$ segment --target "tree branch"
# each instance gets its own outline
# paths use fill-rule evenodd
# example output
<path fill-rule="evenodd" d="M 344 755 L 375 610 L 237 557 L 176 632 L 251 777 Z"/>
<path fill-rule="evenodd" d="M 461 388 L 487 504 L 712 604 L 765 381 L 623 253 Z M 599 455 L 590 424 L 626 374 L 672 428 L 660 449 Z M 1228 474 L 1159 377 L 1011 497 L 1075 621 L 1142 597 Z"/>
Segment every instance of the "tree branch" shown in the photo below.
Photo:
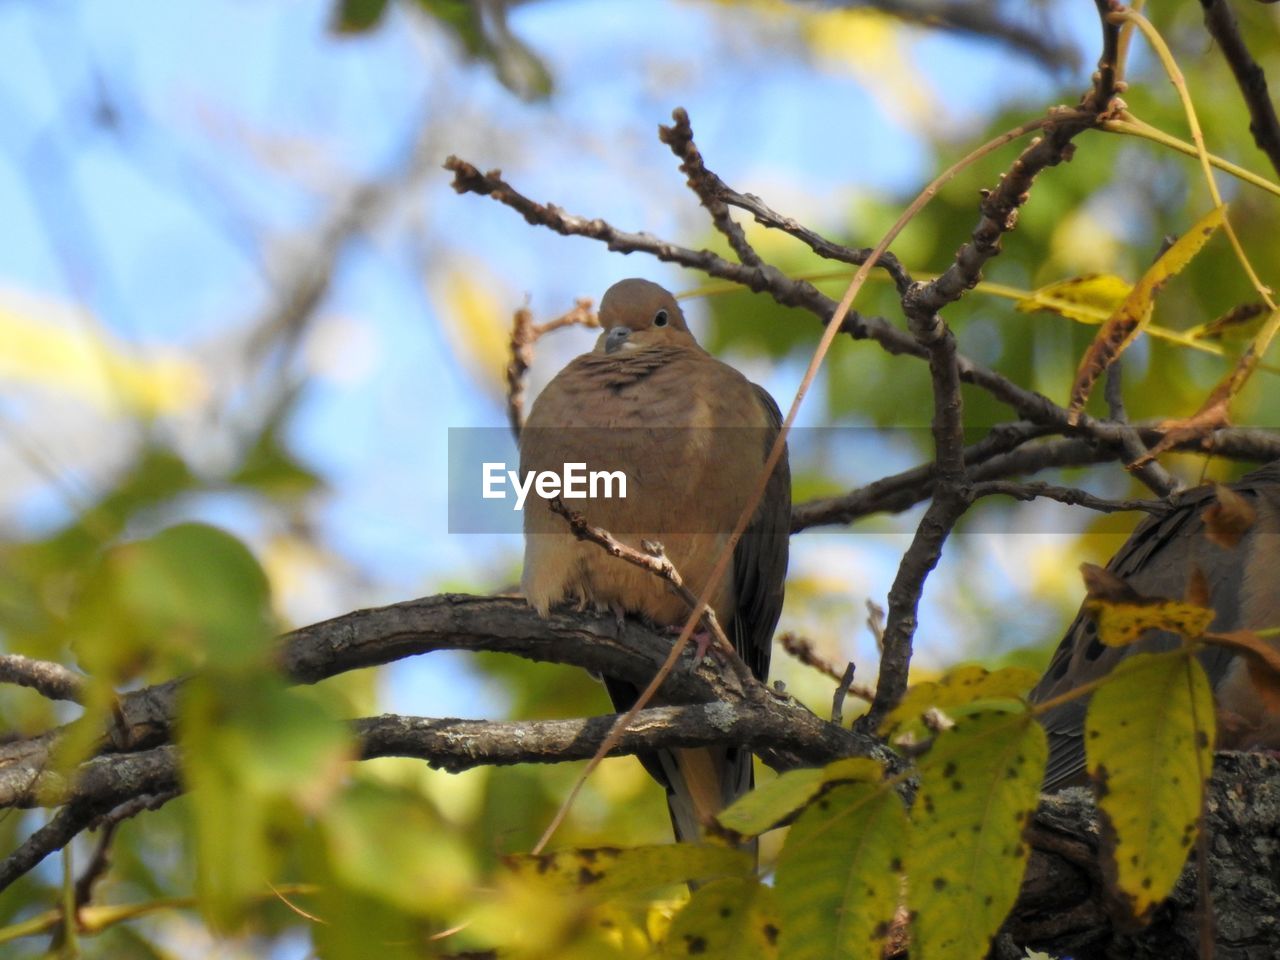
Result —
<path fill-rule="evenodd" d="M 59 664 L 30 658 L 16 654 L 0 654 L 0 683 L 12 683 L 33 689 L 49 700 L 62 700 L 83 703 L 86 677 Z"/>
<path fill-rule="evenodd" d="M 1201 0 L 1206 27 L 1217 43 L 1234 75 L 1250 115 L 1250 130 L 1257 146 L 1267 156 L 1276 172 L 1280 175 L 1280 124 L 1269 92 L 1265 73 L 1251 54 L 1240 32 L 1238 22 L 1227 0 Z"/>

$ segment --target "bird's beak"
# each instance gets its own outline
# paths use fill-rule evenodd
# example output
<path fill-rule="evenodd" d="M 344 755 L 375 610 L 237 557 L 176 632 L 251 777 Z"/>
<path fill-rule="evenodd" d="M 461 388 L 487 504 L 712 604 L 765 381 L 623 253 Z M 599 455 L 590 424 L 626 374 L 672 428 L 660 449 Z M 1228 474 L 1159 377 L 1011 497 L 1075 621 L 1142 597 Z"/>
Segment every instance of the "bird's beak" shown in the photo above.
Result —
<path fill-rule="evenodd" d="M 605 353 L 611 353 L 616 352 L 626 344 L 631 333 L 631 328 L 624 326 L 618 326 L 609 330 L 605 336 Z"/>

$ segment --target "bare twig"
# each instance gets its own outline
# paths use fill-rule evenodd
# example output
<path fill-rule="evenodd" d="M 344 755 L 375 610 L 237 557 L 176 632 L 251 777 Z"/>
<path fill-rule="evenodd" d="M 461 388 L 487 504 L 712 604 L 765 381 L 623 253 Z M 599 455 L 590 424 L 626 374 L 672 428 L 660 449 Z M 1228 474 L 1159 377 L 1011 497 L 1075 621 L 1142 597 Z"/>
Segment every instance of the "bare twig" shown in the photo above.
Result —
<path fill-rule="evenodd" d="M 838 725 L 842 724 L 844 704 L 846 698 L 850 693 L 853 684 L 855 672 L 855 665 L 853 661 L 849 661 L 833 694 L 831 717 L 831 723 Z"/>
<path fill-rule="evenodd" d="M 759 255 L 751 246 L 741 226 L 733 219 L 722 195 L 723 184 L 719 177 L 707 170 L 700 152 L 694 143 L 688 115 L 681 107 L 673 111 L 674 125 L 659 127 L 659 137 L 681 160 L 680 169 L 687 175 L 687 182 L 709 213 L 715 227 L 726 239 L 743 265 L 760 266 L 763 262 Z"/>
<path fill-rule="evenodd" d="M 93 817 L 92 807 L 74 804 L 65 807 L 23 842 L 15 851 L 0 862 L 0 892 L 36 866 L 50 854 L 66 846 L 79 833 L 86 828 Z"/>
<path fill-rule="evenodd" d="M 1052 485 L 1044 482 L 1031 482 L 1023 483 L 1001 480 L 993 480 L 974 484 L 969 492 L 974 500 L 984 497 L 996 495 L 1008 496 L 1021 501 L 1029 501 L 1039 498 L 1050 499 L 1067 505 L 1080 506 L 1103 513 L 1131 511 L 1143 511 L 1149 513 L 1162 513 L 1167 507 L 1166 501 L 1141 499 L 1109 500 L 1097 497 L 1079 489 Z"/>
<path fill-rule="evenodd" d="M 786 653 L 801 663 L 818 671 L 838 682 L 843 682 L 843 673 L 817 653 L 810 640 L 791 632 L 787 632 L 778 637 L 778 642 Z M 854 697 L 870 703 L 874 697 L 874 691 L 867 686 L 850 682 L 845 691 L 845 695 Z"/>
<path fill-rule="evenodd" d="M 883 654 L 884 644 L 885 610 L 872 599 L 866 598 L 867 617 L 866 624 L 873 637 L 879 653 Z"/>
<path fill-rule="evenodd" d="M 593 302 L 590 298 L 579 298 L 572 309 L 559 317 L 542 324 L 534 323 L 532 313 L 526 304 L 514 313 L 510 345 L 510 356 L 506 370 L 508 394 L 507 408 L 509 421 L 513 434 L 518 441 L 524 422 L 525 379 L 528 371 L 533 362 L 535 344 L 543 335 L 566 326 L 575 325 L 595 327 L 600 323 L 592 310 Z"/>
<path fill-rule="evenodd" d="M 12 683 L 33 689 L 48 699 L 83 703 L 87 680 L 84 676 L 57 663 L 39 660 L 16 654 L 0 654 L 0 683 Z"/>
<path fill-rule="evenodd" d="M 1269 92 L 1265 73 L 1248 49 L 1228 0 L 1201 0 L 1206 27 L 1217 43 L 1235 78 L 1250 114 L 1250 130 L 1259 149 L 1265 153 L 1275 170 L 1280 174 L 1280 124 Z"/>

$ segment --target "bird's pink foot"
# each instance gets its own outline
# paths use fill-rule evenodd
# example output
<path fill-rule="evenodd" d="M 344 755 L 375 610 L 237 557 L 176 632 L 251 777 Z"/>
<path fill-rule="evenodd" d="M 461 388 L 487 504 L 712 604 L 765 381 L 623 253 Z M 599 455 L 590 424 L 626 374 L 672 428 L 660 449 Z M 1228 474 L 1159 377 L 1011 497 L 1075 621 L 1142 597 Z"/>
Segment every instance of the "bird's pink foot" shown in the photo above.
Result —
<path fill-rule="evenodd" d="M 703 628 L 696 631 L 692 636 L 693 641 L 695 645 L 694 650 L 694 666 L 700 665 L 713 647 L 714 642 L 714 638 L 712 634 L 708 629 Z"/>

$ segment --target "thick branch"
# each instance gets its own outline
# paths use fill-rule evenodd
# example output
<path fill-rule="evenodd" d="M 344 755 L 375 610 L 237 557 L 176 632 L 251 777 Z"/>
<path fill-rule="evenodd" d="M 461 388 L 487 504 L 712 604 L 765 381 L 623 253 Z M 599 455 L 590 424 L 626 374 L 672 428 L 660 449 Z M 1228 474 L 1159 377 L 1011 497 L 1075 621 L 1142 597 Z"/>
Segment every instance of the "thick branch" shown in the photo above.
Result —
<path fill-rule="evenodd" d="M 31 688 L 50 700 L 64 700 L 83 703 L 85 681 L 84 676 L 56 663 L 29 658 L 18 654 L 0 654 L 0 683 L 11 683 Z"/>
<path fill-rule="evenodd" d="M 375 609 L 358 611 L 298 630 L 282 639 L 279 660 L 283 669 L 294 681 L 310 683 L 351 670 L 391 662 L 411 655 L 446 650 L 501 651 L 537 661 L 566 663 L 642 685 L 648 682 L 670 651 L 671 639 L 630 621 L 621 630 L 612 616 L 559 612 L 543 620 L 520 599 L 441 595 Z M 725 702 L 771 716 L 770 724 L 786 722 L 792 729 L 790 755 L 776 749 L 778 766 L 796 765 L 812 756 L 829 756 L 833 748 L 863 755 L 884 755 L 876 741 L 833 728 L 797 705 L 781 702 L 756 681 L 726 672 L 707 661 L 694 667 L 691 652 L 663 685 L 663 699 L 676 704 Z M 54 731 L 39 737 L 0 745 L 0 807 L 58 805 L 80 795 L 81 785 L 48 769 L 50 756 L 62 733 Z M 134 753 L 98 757 L 89 763 L 134 762 L 154 748 L 167 750 L 180 680 L 121 696 L 118 717 Z M 93 799 L 115 804 L 116 793 L 101 786 L 90 789 Z M 85 766 L 86 773 L 97 777 L 105 767 Z M 139 792 L 160 793 L 162 786 Z M 107 747 L 105 732 L 98 748 Z"/>

